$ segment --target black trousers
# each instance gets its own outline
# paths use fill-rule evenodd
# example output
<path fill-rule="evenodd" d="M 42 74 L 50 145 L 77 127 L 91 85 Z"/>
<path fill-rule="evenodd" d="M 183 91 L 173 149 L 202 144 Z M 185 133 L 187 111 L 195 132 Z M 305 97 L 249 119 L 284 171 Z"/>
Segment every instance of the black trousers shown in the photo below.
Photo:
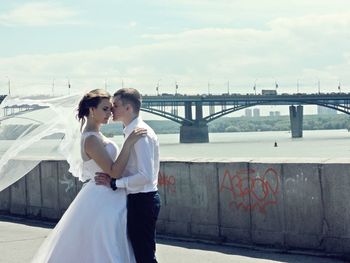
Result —
<path fill-rule="evenodd" d="M 128 234 L 133 248 L 137 263 L 156 263 L 157 261 L 155 256 L 156 246 L 155 235 L 156 223 L 160 209 L 160 197 L 157 191 L 156 192 L 140 193 L 132 194 L 128 194 L 127 201 L 127 224 Z"/>

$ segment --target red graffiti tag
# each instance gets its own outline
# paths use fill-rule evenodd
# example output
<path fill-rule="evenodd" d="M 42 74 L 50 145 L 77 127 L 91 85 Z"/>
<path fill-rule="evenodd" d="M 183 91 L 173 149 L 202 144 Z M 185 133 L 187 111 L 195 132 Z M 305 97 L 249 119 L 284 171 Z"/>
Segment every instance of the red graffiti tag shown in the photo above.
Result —
<path fill-rule="evenodd" d="M 169 192 L 175 193 L 176 191 L 176 180 L 174 176 L 168 176 L 164 173 L 163 172 L 159 172 L 158 180 L 158 184 L 159 186 L 163 186 L 164 185 Z"/>
<path fill-rule="evenodd" d="M 256 169 L 245 169 L 239 170 L 232 176 L 228 170 L 225 170 L 223 179 L 222 179 L 220 187 L 220 192 L 226 191 L 231 192 L 232 200 L 229 204 L 230 207 L 235 207 L 239 210 L 241 208 L 246 211 L 258 209 L 259 212 L 266 213 L 266 206 L 277 204 L 277 195 L 279 187 L 279 177 L 276 171 L 272 168 L 267 168 L 264 172 L 262 176 L 256 175 Z M 247 177 L 249 173 L 250 177 Z"/>

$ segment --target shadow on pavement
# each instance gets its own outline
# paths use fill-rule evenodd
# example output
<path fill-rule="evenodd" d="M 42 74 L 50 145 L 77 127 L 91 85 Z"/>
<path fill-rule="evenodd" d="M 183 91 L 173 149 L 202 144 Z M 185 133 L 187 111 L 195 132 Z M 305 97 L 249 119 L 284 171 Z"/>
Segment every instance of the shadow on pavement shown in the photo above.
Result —
<path fill-rule="evenodd" d="M 240 246 L 236 244 L 222 244 L 208 243 L 201 240 L 179 239 L 170 238 L 166 236 L 161 236 L 157 238 L 157 244 L 161 244 L 169 246 L 181 247 L 189 250 L 193 249 L 213 252 L 229 255 L 236 256 L 240 256 L 268 260 L 292 263 L 330 263 L 328 262 L 337 263 L 343 263 L 350 262 L 331 255 L 326 255 L 316 251 L 301 251 L 297 250 L 289 251 L 280 250 L 273 248 L 266 247 L 246 246 Z"/>

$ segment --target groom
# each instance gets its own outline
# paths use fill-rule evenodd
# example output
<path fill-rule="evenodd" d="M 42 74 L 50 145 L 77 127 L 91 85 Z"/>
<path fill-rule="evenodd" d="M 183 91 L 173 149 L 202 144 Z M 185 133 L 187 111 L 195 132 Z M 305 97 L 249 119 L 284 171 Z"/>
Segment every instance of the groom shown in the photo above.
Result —
<path fill-rule="evenodd" d="M 155 234 L 156 222 L 160 208 L 160 198 L 157 189 L 159 166 L 159 145 L 157 137 L 152 128 L 143 121 L 139 115 L 141 104 L 141 95 L 136 89 L 128 88 L 124 88 L 117 91 L 113 97 L 113 121 L 122 121 L 125 127 L 123 131 L 126 139 L 135 128 L 143 128 L 147 129 L 147 134 L 136 142 L 130 153 L 129 160 L 123 174 L 123 177 L 119 179 L 111 179 L 107 174 L 99 174 L 100 179 L 110 183 L 113 190 L 120 188 L 125 188 L 127 192 L 127 225 L 128 233 L 135 255 L 137 263 L 156 263 L 155 251 L 156 249 Z"/>

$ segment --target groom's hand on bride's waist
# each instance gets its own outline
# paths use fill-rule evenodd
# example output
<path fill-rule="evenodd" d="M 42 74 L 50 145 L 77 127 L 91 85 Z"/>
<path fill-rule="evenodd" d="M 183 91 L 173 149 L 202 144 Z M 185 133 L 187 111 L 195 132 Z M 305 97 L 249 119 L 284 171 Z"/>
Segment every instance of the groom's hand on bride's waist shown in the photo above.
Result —
<path fill-rule="evenodd" d="M 96 185 L 104 185 L 108 187 L 110 187 L 110 184 L 112 179 L 109 175 L 105 173 L 97 172 L 95 177 L 94 177 Z"/>

